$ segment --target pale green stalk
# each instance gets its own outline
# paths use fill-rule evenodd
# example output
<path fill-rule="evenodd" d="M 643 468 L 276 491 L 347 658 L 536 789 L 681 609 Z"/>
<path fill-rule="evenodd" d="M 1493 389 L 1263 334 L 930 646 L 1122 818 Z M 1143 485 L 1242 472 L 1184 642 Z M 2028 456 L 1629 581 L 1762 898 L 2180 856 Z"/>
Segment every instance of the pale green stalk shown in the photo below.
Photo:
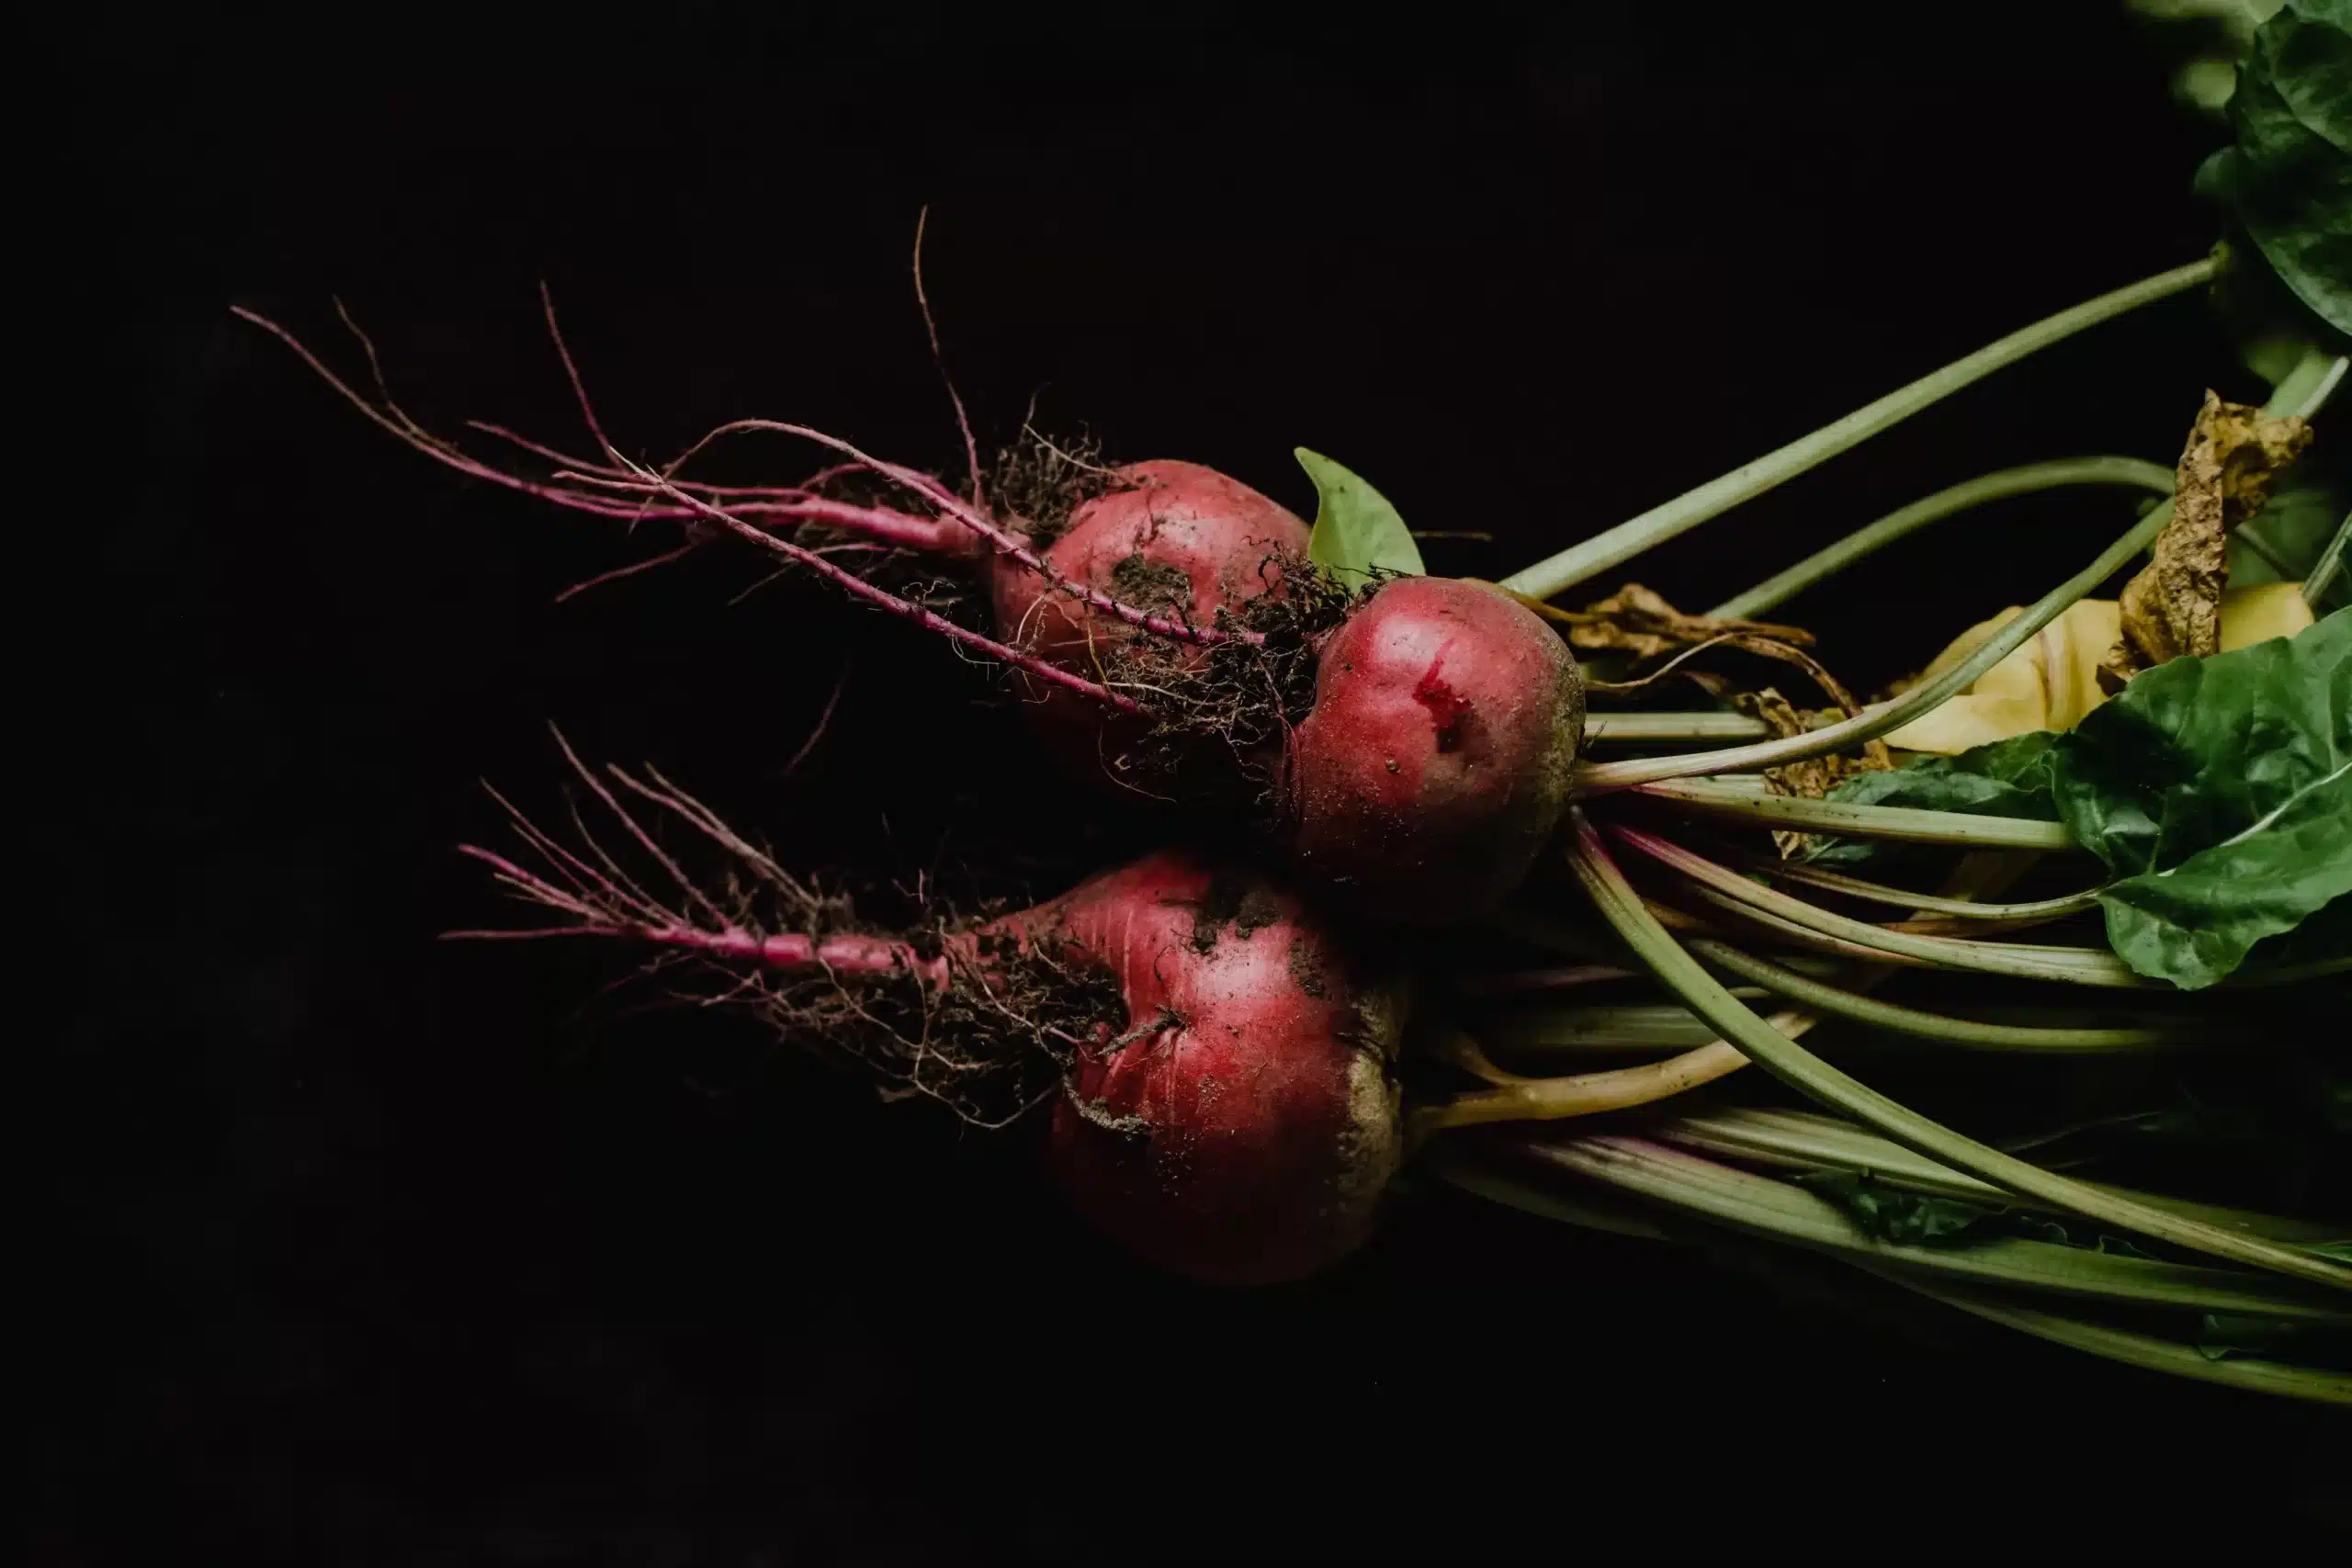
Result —
<path fill-rule="evenodd" d="M 1758 910 L 1838 941 L 1914 962 L 2014 977 L 2117 987 L 2142 988 L 2161 983 L 2137 973 L 2109 950 L 1969 941 L 1897 931 L 1835 913 L 1753 881 L 1654 835 L 1623 828 L 1610 830 L 1625 842 L 1696 882 L 1702 891 L 1739 908 Z"/>
<path fill-rule="evenodd" d="M 1769 735 L 1771 730 L 1760 720 L 1736 712 L 1590 713 L 1586 719 L 1584 746 L 1649 744 L 1683 741 L 1722 741 L 1755 739 Z"/>
<path fill-rule="evenodd" d="M 1687 945 L 1706 962 L 1766 988 L 1790 1001 L 1874 1029 L 1968 1049 L 2075 1055 L 2123 1053 L 2228 1043 L 2237 1037 L 2219 1029 L 2201 1032 L 2189 1023 L 2071 1028 L 2008 1025 L 1948 1016 L 1880 1000 L 1807 978 L 1712 939 L 1692 939 Z"/>
<path fill-rule="evenodd" d="M 1727 1167 L 1645 1139 L 1616 1134 L 1590 1134 L 1564 1140 L 1527 1140 L 1520 1148 L 1530 1157 L 1750 1235 L 1958 1281 L 2022 1289 L 2118 1303 L 2263 1316 L 2342 1325 L 2352 1325 L 2352 1310 L 2305 1286 L 2269 1275 L 2159 1260 L 2011 1236 L 1988 1236 L 1962 1247 L 1888 1242 L 1871 1235 L 1832 1201 L 1790 1182 Z"/>
<path fill-rule="evenodd" d="M 1857 1258 L 1850 1263 L 1889 1284 L 2038 1337 L 2120 1363 L 2230 1387 L 2326 1403 L 2352 1404 L 2352 1377 L 2320 1370 L 2243 1358 L 2212 1360 L 2192 1347 L 2117 1328 L 2069 1314 L 2018 1304 L 1987 1292 L 1928 1281 L 1916 1271 Z M 1463 1190 L 1544 1219 L 1639 1239 L 1676 1242 L 1690 1239 L 1663 1226 L 1630 1201 L 1606 1193 L 1568 1195 L 1441 1144 L 1426 1162 L 1440 1179 Z"/>
<path fill-rule="evenodd" d="M 1695 814 L 1765 828 L 1984 849 L 2064 850 L 2076 847 L 2071 832 L 2059 822 L 1765 794 L 1706 778 L 1679 778 L 1633 786 L 1645 797 L 1667 801 Z"/>
<path fill-rule="evenodd" d="M 2095 887 L 2047 899 L 2018 903 L 1977 903 L 1922 894 L 1772 856 L 1758 854 L 1742 858 L 1746 868 L 1772 878 L 1796 882 L 1867 901 L 1961 918 L 1995 919 L 2054 918 L 2095 908 L 2102 888 Z"/>
<path fill-rule="evenodd" d="M 1871 1272 L 1972 1314 L 2066 1347 L 2146 1370 L 2244 1390 L 2352 1406 L 2352 1374 L 2248 1358 L 2211 1359 L 2195 1347 L 2010 1302 L 1990 1293 L 1930 1284 L 1901 1275 L 1897 1270 L 1867 1266 Z"/>
<path fill-rule="evenodd" d="M 2107 485 L 2141 488 L 2164 497 L 2172 494 L 2175 476 L 2171 469 L 2142 459 L 2109 456 L 2038 463 L 1982 475 L 1927 496 L 1870 524 L 1760 583 L 1705 612 L 1709 618 L 1753 619 L 1882 548 L 1929 525 L 1996 500 L 2071 485 Z"/>
<path fill-rule="evenodd" d="M 2306 575 L 2301 590 L 2301 595 L 2307 605 L 2316 610 L 2327 592 L 2332 580 L 2342 567 L 2348 541 L 2352 541 L 2352 513 L 2348 513 L 2324 551 Z"/>
<path fill-rule="evenodd" d="M 1578 771 L 1577 790 L 1586 795 L 1666 780 L 1781 767 L 1856 747 L 1922 717 L 1962 693 L 2075 604 L 2127 566 L 2160 535 L 2174 513 L 2169 500 L 2158 506 L 2088 565 L 1998 629 L 1986 642 L 1951 669 L 1894 699 L 1840 722 L 1802 734 L 1714 751 L 1583 765 Z M 2340 376 L 2339 362 L 2313 350 L 2278 385 L 2263 410 L 2267 415 L 2309 417 L 2323 403 Z"/>
<path fill-rule="evenodd" d="M 1682 1051 L 1699 1048 L 1717 1037 L 1702 1021 L 1678 1003 L 1611 1006 L 1521 1008 L 1478 1021 L 1477 1035 L 1493 1050 L 1513 1056 L 1596 1051 Z M 1761 987 L 1749 987 L 1750 999 L 1769 995 Z"/>
<path fill-rule="evenodd" d="M 1615 864 L 1580 807 L 1573 810 L 1568 864 L 1605 919 L 1677 996 L 1768 1072 L 1810 1098 L 1917 1151 L 2032 1201 L 2082 1215 L 2105 1224 L 2221 1258 L 2352 1292 L 2352 1268 L 2121 1200 L 1967 1138 L 1878 1093 L 1781 1033 L 1730 993 L 1657 922 Z"/>
<path fill-rule="evenodd" d="M 1720 1156 L 1799 1169 L 1832 1169 L 1863 1174 L 1908 1190 L 1997 1207 L 2011 1204 L 2007 1194 L 1845 1122 L 1815 1112 L 1749 1107 L 1730 1107 L 1686 1114 L 1645 1127 L 1644 1134 Z M 2301 1247 L 2352 1238 L 2352 1223 L 2335 1225 L 2144 1192 L 2107 1183 L 2085 1183 L 2158 1208 L 2253 1235 Z"/>
<path fill-rule="evenodd" d="M 2210 257 L 2128 286 L 2035 322 L 1878 400 L 1855 412 L 1663 504 L 1571 547 L 1504 580 L 1502 587 L 1544 599 L 1629 560 L 1637 554 L 1770 490 L 1996 371 L 2087 327 L 2211 280 L 2218 265 Z"/>

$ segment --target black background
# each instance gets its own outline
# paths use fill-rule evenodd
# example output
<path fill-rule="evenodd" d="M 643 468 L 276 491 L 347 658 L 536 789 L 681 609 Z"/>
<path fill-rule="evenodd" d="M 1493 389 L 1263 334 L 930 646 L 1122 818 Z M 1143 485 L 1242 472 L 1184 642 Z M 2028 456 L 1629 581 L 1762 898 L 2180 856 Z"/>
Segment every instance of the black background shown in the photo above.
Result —
<path fill-rule="evenodd" d="M 64 139 L 100 244 L 74 290 L 98 442 L 57 603 L 83 618 L 72 671 L 100 676 L 63 746 L 72 1026 L 27 1101 L 41 1127 L 39 1516 L 49 1562 L 1125 1562 L 1408 1545 L 1453 1556 L 1671 1547 L 1702 1529 L 1793 1551 L 1969 1536 L 2174 1540 L 2233 1517 L 2277 1533 L 2314 1527 L 2341 1481 L 2341 1424 L 1954 1325 L 1940 1348 L 1830 1314 L 1682 1256 L 1411 1190 L 1367 1253 L 1310 1286 L 1232 1297 L 1151 1278 L 1069 1221 L 1015 1140 L 967 1134 L 700 1021 L 596 1005 L 597 953 L 437 944 L 435 932 L 500 914 L 453 844 L 498 831 L 481 777 L 545 805 L 558 782 L 549 719 L 593 758 L 653 761 L 809 863 L 936 866 L 1024 849 L 1046 882 L 1133 834 L 1028 769 L 985 680 L 904 630 L 787 583 L 726 606 L 756 570 L 713 556 L 559 606 L 558 589 L 650 547 L 450 476 L 368 428 L 228 305 L 272 312 L 352 367 L 329 301 L 346 301 L 428 424 L 487 416 L 570 444 L 577 430 L 532 293 L 549 282 L 609 429 L 650 455 L 746 412 L 803 419 L 925 464 L 956 451 L 907 278 L 916 210 L 951 368 L 986 430 L 1086 423 L 1117 454 L 1204 459 L 1311 511 L 1294 444 L 1361 467 L 1422 527 L 1490 529 L 1496 544 L 1432 543 L 1433 569 L 1496 575 L 1756 455 L 2036 316 L 2201 253 L 2211 235 L 2186 185 L 2210 135 L 2167 102 L 2161 65 L 2107 6 L 1786 13 L 1731 26 L 1652 6 L 1309 25 L 1237 6 L 1057 21 L 893 7 L 887 18 L 684 5 L 620 21 L 396 10 L 205 26 L 86 18 Z M 2086 334 L 1643 561 L 1641 580 L 1697 608 L 1912 495 L 1988 468 L 2082 452 L 2170 458 L 2203 388 L 2256 394 L 2194 298 Z M 2078 494 L 2014 503 L 1909 544 L 1803 610 L 1856 685 L 1912 667 L 1962 626 L 2055 580 L 2112 536 L 2123 503 Z M 842 713 L 797 775 L 777 779 L 848 663 Z"/>

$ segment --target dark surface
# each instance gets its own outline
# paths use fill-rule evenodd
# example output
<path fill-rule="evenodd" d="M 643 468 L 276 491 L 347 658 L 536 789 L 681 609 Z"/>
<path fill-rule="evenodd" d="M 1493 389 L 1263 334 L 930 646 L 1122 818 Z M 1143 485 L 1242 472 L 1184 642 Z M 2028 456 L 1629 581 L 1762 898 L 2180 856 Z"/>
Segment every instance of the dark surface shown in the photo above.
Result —
<path fill-rule="evenodd" d="M 917 867 L 1002 842 L 1082 863 L 1079 798 L 1030 777 L 981 679 L 902 629 L 786 585 L 723 609 L 752 568 L 716 558 L 553 606 L 562 585 L 629 558 L 613 533 L 455 479 L 368 428 L 227 305 L 277 313 L 349 367 L 329 298 L 348 303 L 428 423 L 481 415 L 568 442 L 577 427 L 537 319 L 534 282 L 549 280 L 610 429 L 651 454 L 745 412 L 802 418 L 928 464 L 955 451 L 905 274 L 915 210 L 933 204 L 929 270 L 952 367 L 984 425 L 1001 434 L 1040 388 L 1049 423 L 1086 423 L 1118 453 L 1209 460 L 1307 510 L 1298 442 L 1364 468 L 1420 526 L 1492 529 L 1495 546 L 1432 545 L 1434 568 L 1496 575 L 1788 439 L 2033 317 L 2199 253 L 2211 237 L 2185 186 L 2204 143 L 2120 18 L 2089 6 L 2059 35 L 1956 9 L 1856 32 L 1812 12 L 1727 33 L 1669 15 L 1577 24 L 1419 17 L 1411 31 L 1322 33 L 1244 12 L 1068 27 L 988 20 L 799 24 L 695 6 L 601 30 L 382 16 L 204 32 L 170 23 L 92 42 L 71 175 L 109 215 L 75 302 L 119 329 L 85 358 L 108 418 L 68 592 L 103 633 L 76 670 L 122 669 L 73 707 L 68 909 L 83 940 L 69 1032 L 25 1105 L 55 1143 L 40 1170 L 38 1515 L 48 1562 L 1126 1562 L 1419 1542 L 1453 1559 L 1532 1540 L 1551 1561 L 1609 1535 L 1668 1545 L 1707 1526 L 1803 1552 L 1897 1521 L 1934 1540 L 2042 1532 L 2177 1542 L 2233 1515 L 2307 1529 L 2341 1483 L 2342 1424 L 1955 1326 L 1940 1350 L 1792 1302 L 1691 1258 L 1414 1190 L 1363 1258 L 1310 1287 L 1228 1297 L 1151 1279 L 1073 1225 L 1014 1141 L 962 1134 L 700 1020 L 582 1006 L 608 972 L 592 952 L 437 945 L 435 931 L 503 917 L 452 844 L 499 831 L 477 778 L 552 800 L 554 719 L 590 757 L 653 761 L 804 858 Z M 2193 299 L 2083 337 L 1641 563 L 1641 579 L 1696 608 L 1915 493 L 2004 464 L 2095 450 L 2169 458 L 2204 386 L 2252 392 Z M 1808 616 L 1865 685 L 2073 568 L 2122 520 L 2119 502 L 2018 502 L 1910 547 Z M 850 654 L 855 679 L 820 750 L 779 782 Z"/>

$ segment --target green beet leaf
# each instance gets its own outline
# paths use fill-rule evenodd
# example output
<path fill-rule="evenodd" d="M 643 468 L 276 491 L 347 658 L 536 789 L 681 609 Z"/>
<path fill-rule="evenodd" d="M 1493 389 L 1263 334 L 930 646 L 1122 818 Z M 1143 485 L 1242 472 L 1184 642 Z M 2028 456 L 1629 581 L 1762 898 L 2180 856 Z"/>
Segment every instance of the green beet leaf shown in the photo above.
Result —
<path fill-rule="evenodd" d="M 1877 1240 L 1906 1245 L 1931 1245 L 1986 1235 L 1986 1223 L 1996 1212 L 1981 1205 L 1913 1193 L 1883 1183 L 1868 1172 L 1824 1171 L 1797 1178 L 1798 1184 L 1836 1204 L 1862 1232 Z"/>
<path fill-rule="evenodd" d="M 2337 612 L 2299 635 L 2204 659 L 2180 658 L 2143 672 L 2055 744 L 2052 778 L 2061 819 L 2119 878 L 2102 896 L 2110 946 L 2138 972 L 2191 989 L 2211 986 L 2235 970 L 2256 942 L 2289 931 L 2352 890 L 2352 610 Z"/>
<path fill-rule="evenodd" d="M 1887 1183 L 1870 1171 L 1828 1170 L 1796 1177 L 1796 1183 L 1836 1205 L 1863 1233 L 1878 1240 L 1907 1246 L 1957 1247 L 2001 1237 L 2013 1237 L 2078 1248 L 2144 1258 L 2153 1256 L 2127 1240 L 2080 1224 L 2063 1223 L 2052 1216 L 2014 1207 L 1996 1207 L 1912 1192 Z"/>
<path fill-rule="evenodd" d="M 2222 201 L 2278 276 L 2301 302 L 2338 334 L 2352 333 L 2352 0 L 2290 0 L 2257 29 L 2227 105 L 2235 144 L 2215 154 L 2198 173 L 2198 189 Z"/>
<path fill-rule="evenodd" d="M 1329 573 L 1367 577 L 1376 573 L 1421 576 L 1426 572 L 1415 540 L 1396 508 L 1362 478 L 1333 460 L 1302 447 L 1294 453 L 1318 490 L 1319 503 L 1307 550 L 1311 560 Z"/>
<path fill-rule="evenodd" d="M 1855 774 L 1830 790 L 1828 797 L 1838 801 L 2044 820 L 2057 820 L 2058 813 L 2052 794 L 2052 768 L 2057 735 L 2043 730 L 1992 743 L 1954 755 L 1919 757 L 1899 768 Z M 1883 867 L 1922 857 L 1914 846 L 1832 838 L 1820 843 L 1804 857 L 1812 863 L 1844 867 Z"/>

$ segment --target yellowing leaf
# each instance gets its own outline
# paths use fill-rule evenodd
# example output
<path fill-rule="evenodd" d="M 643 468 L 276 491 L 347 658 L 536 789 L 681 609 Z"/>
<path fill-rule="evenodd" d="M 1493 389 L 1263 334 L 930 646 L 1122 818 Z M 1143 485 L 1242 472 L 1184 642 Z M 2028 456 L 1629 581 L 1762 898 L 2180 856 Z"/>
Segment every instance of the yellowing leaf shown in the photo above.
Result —
<path fill-rule="evenodd" d="M 2119 637 L 2122 616 L 2117 600 L 2080 600 L 2038 635 L 1995 666 L 1962 694 L 1883 738 L 1892 749 L 1948 756 L 2038 730 L 2070 730 L 2108 698 L 2098 681 L 2099 661 Z M 2298 583 L 2267 583 L 2223 592 L 2219 604 L 2219 648 L 2227 652 L 2279 636 L 2290 637 L 2314 623 Z M 1921 678 L 1929 679 L 1962 661 L 2023 611 L 2016 606 L 1965 631 L 1929 664 Z"/>
<path fill-rule="evenodd" d="M 2221 602 L 2220 651 L 2229 652 L 2277 637 L 2292 637 L 2315 623 L 2315 612 L 2302 595 L 2301 583 L 2269 582 L 2226 590 Z"/>
<path fill-rule="evenodd" d="M 2081 600 L 1974 682 L 1965 693 L 1884 738 L 1895 749 L 1949 755 L 2036 730 L 2069 728 L 2103 699 L 2097 679 L 2098 660 L 2114 642 L 2121 621 L 2116 601 Z M 1925 672 L 1931 678 L 1967 658 L 2023 611 L 2014 607 L 1962 634 Z"/>

